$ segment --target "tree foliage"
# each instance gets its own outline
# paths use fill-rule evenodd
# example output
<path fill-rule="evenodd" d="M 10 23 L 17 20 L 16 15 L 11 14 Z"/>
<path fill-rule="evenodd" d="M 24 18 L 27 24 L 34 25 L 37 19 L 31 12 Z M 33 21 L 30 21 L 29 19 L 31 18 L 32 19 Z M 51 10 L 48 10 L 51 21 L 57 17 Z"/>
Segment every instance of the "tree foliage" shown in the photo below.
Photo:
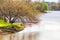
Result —
<path fill-rule="evenodd" d="M 39 10 L 35 10 L 37 9 L 31 5 L 33 4 L 29 3 L 23 2 L 11 1 L 13 0 L 9 1 L 11 0 L 7 0 L 5 1 L 1 1 L 0 4 L 0 18 L 3 18 L 6 22 L 6 19 L 8 19 L 10 23 L 14 23 L 18 17 L 19 18 L 20 18 L 23 23 L 25 23 L 25 20 L 29 22 L 37 21 L 38 19 L 37 20 L 36 16 L 39 12 Z M 12 19 L 13 17 L 13 21 Z"/>
<path fill-rule="evenodd" d="M 33 6 L 35 9 L 40 11 L 41 12 L 45 12 L 43 11 L 48 10 L 48 5 L 44 2 L 39 3 L 41 2 L 35 2 L 34 1 Z"/>
<path fill-rule="evenodd" d="M 48 10 L 48 7 L 46 3 L 44 2 L 42 2 L 41 5 L 41 11 L 44 12 L 46 10 Z"/>

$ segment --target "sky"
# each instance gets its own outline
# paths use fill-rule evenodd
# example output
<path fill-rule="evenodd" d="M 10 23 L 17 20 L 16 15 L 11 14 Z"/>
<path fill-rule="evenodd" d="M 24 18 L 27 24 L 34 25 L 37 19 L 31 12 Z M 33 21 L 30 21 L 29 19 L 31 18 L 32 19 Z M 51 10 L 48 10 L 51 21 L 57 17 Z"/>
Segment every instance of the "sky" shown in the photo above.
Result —
<path fill-rule="evenodd" d="M 58 0 L 46 0 L 44 1 L 51 2 L 58 2 Z"/>
<path fill-rule="evenodd" d="M 47 2 L 58 2 L 58 0 L 45 0 Z M 36 0 L 36 1 L 40 1 L 39 0 Z M 41 1 L 42 1 L 44 0 L 40 0 Z M 31 0 L 33 1 L 35 1 L 33 0 Z"/>

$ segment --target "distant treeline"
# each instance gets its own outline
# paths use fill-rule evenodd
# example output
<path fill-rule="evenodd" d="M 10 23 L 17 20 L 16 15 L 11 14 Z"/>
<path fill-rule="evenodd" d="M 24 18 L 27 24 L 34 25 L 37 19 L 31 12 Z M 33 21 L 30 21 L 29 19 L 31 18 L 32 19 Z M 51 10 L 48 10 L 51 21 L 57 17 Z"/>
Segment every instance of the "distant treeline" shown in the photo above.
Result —
<path fill-rule="evenodd" d="M 49 10 L 60 10 L 60 3 L 50 2 L 52 3 L 47 3 L 48 5 Z"/>

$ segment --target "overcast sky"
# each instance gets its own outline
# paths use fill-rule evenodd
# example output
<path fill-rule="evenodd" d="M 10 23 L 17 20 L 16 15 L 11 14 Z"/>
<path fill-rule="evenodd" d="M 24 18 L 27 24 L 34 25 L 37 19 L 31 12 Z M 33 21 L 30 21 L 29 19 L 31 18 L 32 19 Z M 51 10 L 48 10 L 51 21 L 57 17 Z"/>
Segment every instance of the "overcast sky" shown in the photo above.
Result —
<path fill-rule="evenodd" d="M 46 0 L 44 1 L 51 2 L 58 2 L 58 0 Z"/>
<path fill-rule="evenodd" d="M 45 0 L 47 2 L 58 2 L 58 0 Z M 41 1 L 43 1 L 43 0 L 39 0 Z M 35 0 L 31 0 L 33 1 Z M 36 0 L 38 1 L 40 1 L 38 0 Z"/>

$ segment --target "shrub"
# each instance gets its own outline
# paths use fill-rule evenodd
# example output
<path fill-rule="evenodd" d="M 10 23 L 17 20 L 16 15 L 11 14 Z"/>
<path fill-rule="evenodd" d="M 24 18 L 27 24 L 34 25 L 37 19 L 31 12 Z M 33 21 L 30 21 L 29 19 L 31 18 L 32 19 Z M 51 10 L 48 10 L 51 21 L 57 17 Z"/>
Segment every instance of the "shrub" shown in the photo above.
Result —
<path fill-rule="evenodd" d="M 0 3 L 0 13 L 2 18 L 3 17 L 3 19 L 5 19 L 6 20 L 7 17 L 10 23 L 15 22 L 16 19 L 18 18 L 20 18 L 21 20 L 24 23 L 23 17 L 27 17 L 29 19 L 29 21 L 32 21 L 32 20 L 37 20 L 36 15 L 40 12 L 34 8 L 36 8 L 30 5 L 31 3 L 26 3 L 26 2 L 16 2 L 16 1 L 3 1 L 2 4 Z M 11 20 L 13 18 L 13 20 Z M 14 18 L 13 17 L 14 17 Z M 26 19 L 26 18 L 25 18 Z"/>

